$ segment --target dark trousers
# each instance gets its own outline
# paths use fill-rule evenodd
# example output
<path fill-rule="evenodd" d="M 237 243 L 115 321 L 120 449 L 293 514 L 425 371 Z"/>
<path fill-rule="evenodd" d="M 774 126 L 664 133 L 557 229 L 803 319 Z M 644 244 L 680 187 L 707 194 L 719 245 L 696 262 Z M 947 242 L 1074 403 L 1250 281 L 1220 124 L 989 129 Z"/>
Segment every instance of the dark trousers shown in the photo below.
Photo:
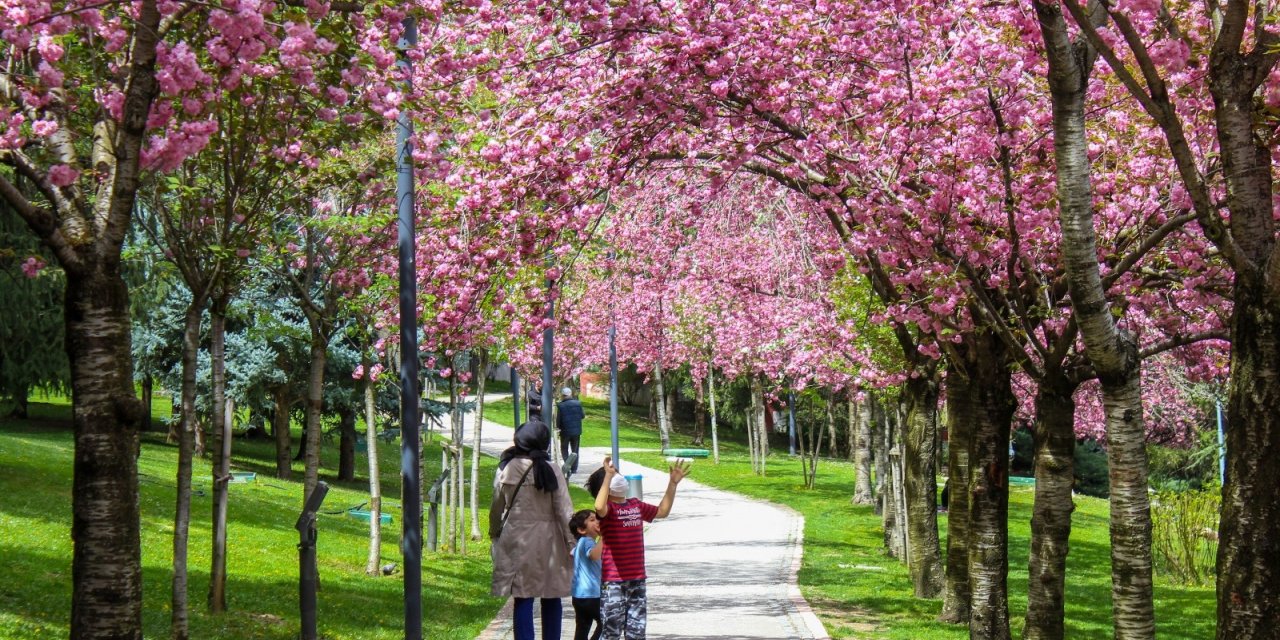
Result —
<path fill-rule="evenodd" d="M 515 640 L 535 640 L 533 609 L 534 598 L 524 598 L 516 597 L 514 601 L 514 619 L 513 630 Z M 543 640 L 559 640 L 561 636 L 562 622 L 562 601 L 558 598 L 541 598 L 541 609 L 542 635 Z"/>
<path fill-rule="evenodd" d="M 575 631 L 574 640 L 598 640 L 603 630 L 601 615 L 601 598 L 583 598 L 573 597 L 572 604 L 575 614 Z M 591 634 L 591 629 L 593 622 L 596 630 Z"/>
<path fill-rule="evenodd" d="M 571 449 L 574 454 L 579 454 L 580 434 L 571 436 L 565 435 L 561 431 L 560 443 L 561 459 L 563 460 L 568 458 Z M 576 458 L 569 473 L 577 473 L 578 469 L 578 462 Z"/>

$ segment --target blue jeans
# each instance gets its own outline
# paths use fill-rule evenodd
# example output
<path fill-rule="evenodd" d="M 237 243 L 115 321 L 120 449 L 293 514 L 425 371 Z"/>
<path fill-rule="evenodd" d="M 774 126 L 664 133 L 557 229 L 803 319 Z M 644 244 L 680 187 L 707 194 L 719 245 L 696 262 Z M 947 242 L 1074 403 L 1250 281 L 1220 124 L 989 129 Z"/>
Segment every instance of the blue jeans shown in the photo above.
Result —
<path fill-rule="evenodd" d="M 514 601 L 514 640 L 535 640 L 535 636 L 533 610 L 534 598 L 524 598 L 516 597 Z M 562 616 L 562 603 L 560 598 L 541 598 L 541 607 L 542 635 L 543 640 L 559 640 L 561 636 Z"/>

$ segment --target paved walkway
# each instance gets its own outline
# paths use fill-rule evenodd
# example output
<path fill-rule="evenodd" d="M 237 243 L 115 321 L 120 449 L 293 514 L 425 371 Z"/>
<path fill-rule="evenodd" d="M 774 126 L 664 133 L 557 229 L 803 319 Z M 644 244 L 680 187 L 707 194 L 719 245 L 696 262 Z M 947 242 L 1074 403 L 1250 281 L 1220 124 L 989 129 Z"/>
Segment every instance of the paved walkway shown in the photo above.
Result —
<path fill-rule="evenodd" d="M 827 633 L 795 586 L 803 542 L 803 516 L 790 509 L 697 483 L 698 466 L 710 464 L 708 460 L 694 460 L 689 478 L 681 482 L 670 517 L 648 525 L 645 532 L 649 603 L 648 640 L 777 639 L 827 639 Z M 625 474 L 642 473 L 646 500 L 656 504 L 667 484 L 666 472 L 628 463 L 624 449 L 620 470 Z M 512 443 L 513 429 L 486 420 L 482 430 L 482 452 L 495 457 Z M 607 448 L 583 448 L 578 473 L 569 480 L 580 487 L 609 452 Z M 510 601 L 477 640 L 506 640 L 512 638 Z M 571 638 L 574 627 L 572 608 L 566 598 L 563 637 Z M 471 424 L 465 432 L 467 446 L 473 442 Z"/>

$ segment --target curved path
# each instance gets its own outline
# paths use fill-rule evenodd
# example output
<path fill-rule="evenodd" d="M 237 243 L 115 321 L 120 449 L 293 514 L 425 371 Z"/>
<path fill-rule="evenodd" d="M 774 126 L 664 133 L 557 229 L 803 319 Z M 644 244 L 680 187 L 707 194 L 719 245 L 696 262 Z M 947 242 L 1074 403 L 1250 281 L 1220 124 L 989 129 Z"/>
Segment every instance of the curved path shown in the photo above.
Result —
<path fill-rule="evenodd" d="M 689 478 L 681 483 L 670 517 L 648 525 L 645 532 L 649 603 L 647 636 L 650 640 L 753 639 L 767 640 L 826 639 L 828 635 L 801 595 L 795 583 L 802 552 L 803 518 L 796 511 L 697 483 L 697 468 L 708 461 L 695 460 Z M 666 472 L 627 463 L 624 449 L 620 469 L 625 474 L 642 473 L 646 499 L 656 503 L 667 485 Z M 482 430 L 482 452 L 495 457 L 512 443 L 513 429 L 486 420 Z M 581 486 L 591 472 L 600 466 L 607 448 L 583 448 L 578 472 L 569 481 Z M 483 640 L 505 640 L 511 638 L 510 600 L 479 638 Z M 566 598 L 563 637 L 573 636 L 572 608 Z M 464 433 L 468 447 L 474 442 L 470 423 Z"/>

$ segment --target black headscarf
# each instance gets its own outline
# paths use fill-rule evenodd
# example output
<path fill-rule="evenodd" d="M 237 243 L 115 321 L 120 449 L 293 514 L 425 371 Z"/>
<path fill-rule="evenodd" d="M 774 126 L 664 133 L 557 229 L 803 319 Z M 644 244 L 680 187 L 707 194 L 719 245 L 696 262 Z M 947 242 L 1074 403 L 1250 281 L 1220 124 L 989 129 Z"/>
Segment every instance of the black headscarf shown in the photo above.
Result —
<path fill-rule="evenodd" d="M 502 453 L 498 467 L 502 471 L 512 458 L 529 458 L 533 463 L 534 487 L 542 491 L 553 492 L 558 488 L 557 474 L 551 463 L 548 451 L 551 436 L 549 428 L 542 421 L 530 420 L 516 429 L 514 437 L 514 446 L 510 447 Z"/>

